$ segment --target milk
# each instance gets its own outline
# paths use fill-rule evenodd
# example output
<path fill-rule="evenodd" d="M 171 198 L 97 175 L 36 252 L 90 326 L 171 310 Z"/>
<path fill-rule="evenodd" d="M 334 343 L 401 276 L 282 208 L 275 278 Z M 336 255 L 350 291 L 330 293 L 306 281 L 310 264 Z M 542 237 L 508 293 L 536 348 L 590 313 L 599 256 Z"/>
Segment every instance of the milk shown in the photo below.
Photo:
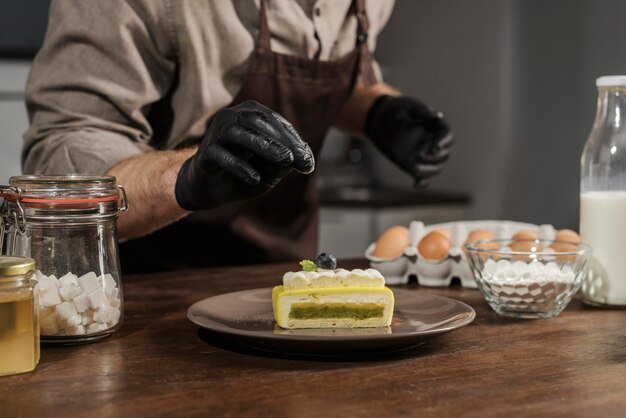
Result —
<path fill-rule="evenodd" d="M 580 230 L 582 241 L 593 248 L 593 252 L 589 274 L 584 280 L 582 290 L 583 297 L 587 302 L 609 305 L 626 305 L 626 191 L 594 191 L 581 193 L 580 218 Z"/>

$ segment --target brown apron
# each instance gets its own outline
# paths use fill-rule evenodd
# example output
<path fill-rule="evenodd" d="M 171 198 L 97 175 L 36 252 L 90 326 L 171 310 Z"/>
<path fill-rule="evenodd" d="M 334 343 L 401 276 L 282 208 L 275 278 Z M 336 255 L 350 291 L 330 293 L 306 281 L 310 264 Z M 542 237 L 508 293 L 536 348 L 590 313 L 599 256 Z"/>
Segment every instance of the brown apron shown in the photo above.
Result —
<path fill-rule="evenodd" d="M 318 200 L 315 174 L 307 175 L 291 172 L 271 191 L 254 199 L 224 206 L 214 210 L 196 212 L 176 223 L 147 236 L 121 245 L 122 268 L 125 274 L 220 265 L 251 264 L 315 258 L 318 236 Z M 341 108 L 351 94 L 359 76 L 362 83 L 371 84 L 376 82 L 372 66 L 372 58 L 367 46 L 368 21 L 363 0 L 353 0 L 350 10 L 358 19 L 357 44 L 353 52 L 336 61 L 323 61 L 275 53 L 270 48 L 270 35 L 265 8 L 265 0 L 261 0 L 259 16 L 259 37 L 242 87 L 230 106 L 248 99 L 256 100 L 285 117 L 308 143 L 317 159 L 325 137 Z"/>

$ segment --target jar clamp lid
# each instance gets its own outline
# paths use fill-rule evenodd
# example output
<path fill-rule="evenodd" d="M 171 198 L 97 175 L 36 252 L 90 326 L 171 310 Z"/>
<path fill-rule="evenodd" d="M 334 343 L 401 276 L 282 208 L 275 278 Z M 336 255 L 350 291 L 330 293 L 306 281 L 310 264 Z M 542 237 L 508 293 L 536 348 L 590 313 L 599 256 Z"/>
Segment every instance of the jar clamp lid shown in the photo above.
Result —
<path fill-rule="evenodd" d="M 0 277 L 10 277 L 23 275 L 35 270 L 35 262 L 32 258 L 13 256 L 0 256 Z"/>
<path fill-rule="evenodd" d="M 115 177 L 70 174 L 66 175 L 27 175 L 10 177 L 9 186 L 0 186 L 0 197 L 7 203 L 13 205 L 10 211 L 4 204 L 4 211 L 0 207 L 0 212 L 11 222 L 18 227 L 19 232 L 23 232 L 26 221 L 60 221 L 78 222 L 87 219 L 102 220 L 117 216 L 119 212 L 128 210 L 127 197 L 123 186 L 117 185 Z"/>

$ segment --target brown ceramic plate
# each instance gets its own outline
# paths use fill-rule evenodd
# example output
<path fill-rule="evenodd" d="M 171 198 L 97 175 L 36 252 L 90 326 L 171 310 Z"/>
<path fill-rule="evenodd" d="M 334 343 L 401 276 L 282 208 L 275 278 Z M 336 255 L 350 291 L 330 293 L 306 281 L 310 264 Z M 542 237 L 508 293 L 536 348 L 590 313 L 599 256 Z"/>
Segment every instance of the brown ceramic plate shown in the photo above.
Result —
<path fill-rule="evenodd" d="M 192 322 L 209 331 L 231 339 L 241 344 L 258 349 L 289 353 L 314 354 L 339 354 L 387 352 L 411 348 L 426 340 L 446 333 L 469 324 L 475 317 L 475 312 L 470 306 L 453 299 L 431 295 L 417 290 L 394 289 L 395 305 L 393 321 L 391 327 L 381 328 L 287 330 L 276 326 L 273 316 L 271 298 L 271 288 L 262 288 L 222 294 L 199 301 L 189 308 L 187 315 Z"/>

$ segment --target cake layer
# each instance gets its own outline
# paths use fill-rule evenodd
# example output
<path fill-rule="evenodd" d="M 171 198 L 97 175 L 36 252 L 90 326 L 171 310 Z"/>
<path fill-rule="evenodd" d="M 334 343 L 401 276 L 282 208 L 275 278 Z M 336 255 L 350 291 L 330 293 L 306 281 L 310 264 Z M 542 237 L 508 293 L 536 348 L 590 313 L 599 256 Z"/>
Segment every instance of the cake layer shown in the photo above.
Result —
<path fill-rule="evenodd" d="M 302 328 L 335 328 L 381 327 L 390 326 L 393 311 L 394 301 L 392 291 L 385 287 L 370 288 L 366 287 L 358 287 L 306 289 L 285 290 L 284 286 L 278 286 L 273 289 L 272 299 L 275 319 L 280 327 L 289 329 Z"/>
<path fill-rule="evenodd" d="M 357 269 L 349 271 L 344 269 L 328 270 L 319 269 L 316 271 L 309 272 L 303 271 L 286 273 L 283 277 L 283 284 L 286 290 L 299 289 L 356 287 L 383 288 L 385 283 L 384 278 L 378 270 L 372 269 L 361 270 Z"/>
<path fill-rule="evenodd" d="M 323 304 L 312 302 L 314 303 L 296 303 L 291 305 L 291 309 L 289 314 L 289 318 L 296 319 L 312 319 L 335 318 L 346 318 L 363 319 L 375 317 L 382 317 L 384 312 L 385 305 L 378 303 L 327 303 Z"/>

